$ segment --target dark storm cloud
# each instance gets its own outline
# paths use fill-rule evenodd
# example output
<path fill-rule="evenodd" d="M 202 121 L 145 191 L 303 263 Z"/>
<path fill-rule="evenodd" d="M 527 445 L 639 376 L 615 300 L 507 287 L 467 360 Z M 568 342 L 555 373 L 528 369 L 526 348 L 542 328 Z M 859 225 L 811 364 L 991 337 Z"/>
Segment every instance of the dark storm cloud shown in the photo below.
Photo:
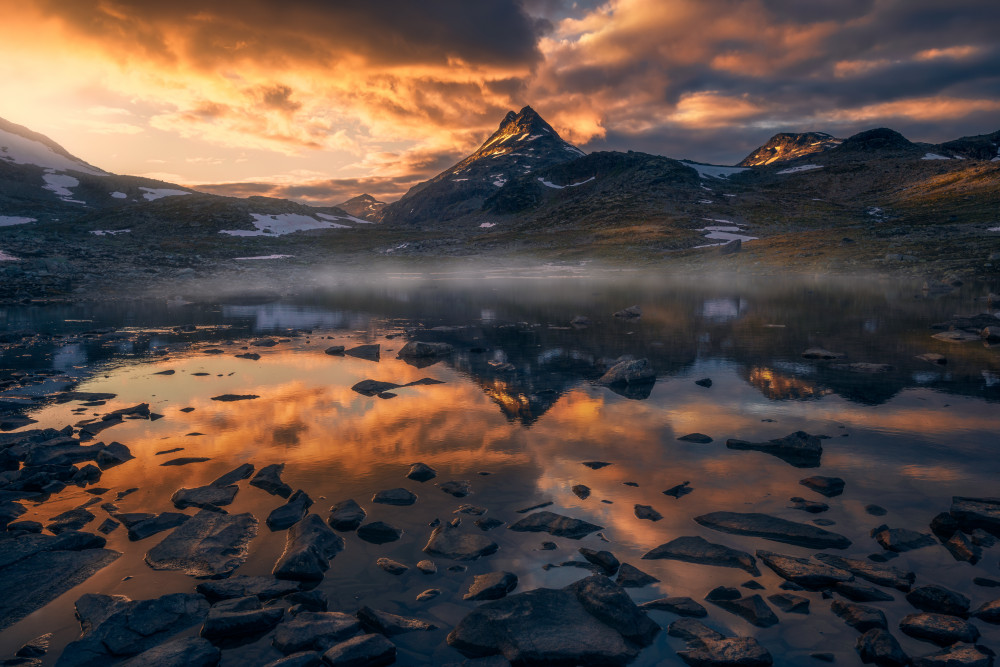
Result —
<path fill-rule="evenodd" d="M 283 66 L 298 60 L 316 59 L 325 60 L 346 52 L 364 58 L 367 62 L 386 65 L 444 64 L 452 57 L 476 64 L 512 65 L 538 61 L 537 38 L 552 27 L 548 21 L 530 17 L 516 0 L 494 0 L 470 2 L 466 0 L 437 0 L 428 3 L 409 0 L 379 0 L 375 3 L 346 0 L 178 0 L 154 3 L 147 0 L 38 0 L 47 13 L 64 21 L 71 29 L 103 41 L 108 46 L 126 47 L 149 56 L 171 61 L 183 57 L 206 67 L 223 66 L 243 59 Z M 184 37 L 178 47 L 177 34 Z"/>

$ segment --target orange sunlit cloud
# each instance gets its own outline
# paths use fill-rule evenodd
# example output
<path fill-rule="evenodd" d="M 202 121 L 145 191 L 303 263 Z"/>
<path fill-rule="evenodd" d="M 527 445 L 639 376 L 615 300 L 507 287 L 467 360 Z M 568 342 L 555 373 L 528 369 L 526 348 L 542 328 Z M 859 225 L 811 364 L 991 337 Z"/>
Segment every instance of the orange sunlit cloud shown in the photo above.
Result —
<path fill-rule="evenodd" d="M 826 130 L 843 136 L 877 124 L 902 123 L 896 130 L 939 133 L 914 139 L 941 140 L 988 131 L 996 101 L 982 83 L 997 66 L 996 14 L 985 4 L 956 3 L 953 22 L 927 19 L 916 2 L 791 3 L 785 0 L 643 2 L 639 0 L 610 0 L 604 3 L 504 0 L 488 3 L 439 2 L 427 7 L 401 2 L 331 6 L 306 0 L 291 0 L 278 6 L 265 0 L 153 3 L 130 0 L 29 0 L 5 4 L 0 31 L 0 116 L 49 135 L 85 160 L 119 173 L 171 175 L 187 184 L 231 183 L 232 194 L 264 193 L 329 204 L 367 188 L 389 200 L 473 150 L 509 110 L 530 103 L 567 139 L 587 149 L 632 149 L 732 163 L 775 130 Z"/>

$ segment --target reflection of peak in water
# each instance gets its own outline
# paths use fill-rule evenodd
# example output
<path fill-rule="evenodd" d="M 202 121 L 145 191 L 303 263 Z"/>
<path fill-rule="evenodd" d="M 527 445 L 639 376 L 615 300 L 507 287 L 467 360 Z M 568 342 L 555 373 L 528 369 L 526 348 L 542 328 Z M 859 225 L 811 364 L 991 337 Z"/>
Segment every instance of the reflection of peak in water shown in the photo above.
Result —
<path fill-rule="evenodd" d="M 486 378 L 474 377 L 475 381 L 482 389 L 485 394 L 499 406 L 502 413 L 511 421 L 518 421 L 526 426 L 530 426 L 558 401 L 563 392 L 552 389 L 544 389 L 534 393 L 527 387 L 519 387 L 514 383 L 498 378 Z"/>
<path fill-rule="evenodd" d="M 741 369 L 741 374 L 748 383 L 759 391 L 766 397 L 773 400 L 799 400 L 816 399 L 834 392 L 830 389 L 821 387 L 802 379 L 778 373 L 774 369 L 763 366 L 755 366 Z"/>

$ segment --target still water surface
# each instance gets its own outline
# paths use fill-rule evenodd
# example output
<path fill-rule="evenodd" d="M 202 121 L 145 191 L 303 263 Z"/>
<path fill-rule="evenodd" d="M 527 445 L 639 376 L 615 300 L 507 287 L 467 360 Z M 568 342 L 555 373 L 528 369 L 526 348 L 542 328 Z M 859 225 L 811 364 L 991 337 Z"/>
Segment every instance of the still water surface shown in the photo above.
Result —
<path fill-rule="evenodd" d="M 426 279 L 399 275 L 370 286 L 352 284 L 285 297 L 211 297 L 202 302 L 142 302 L 0 310 L 0 330 L 30 329 L 57 336 L 2 352 L 0 371 L 54 368 L 81 382 L 76 390 L 117 394 L 93 415 L 145 402 L 164 419 L 127 421 L 98 437 L 127 444 L 137 459 L 105 472 L 100 487 L 140 489 L 118 503 L 122 511 L 168 511 L 174 490 L 206 484 L 241 463 L 286 463 L 283 481 L 310 494 L 321 517 L 332 503 L 354 497 L 369 515 L 405 529 L 401 541 L 377 546 L 345 533 L 347 544 L 320 585 L 332 610 L 352 612 L 363 605 L 431 621 L 442 629 L 396 636 L 400 664 L 459 664 L 463 657 L 443 643 L 447 633 L 474 605 L 461 599 L 474 574 L 506 569 L 519 575 L 518 591 L 565 585 L 589 573 L 572 567 L 543 569 L 542 565 L 580 558 L 577 547 L 607 549 L 661 581 L 629 592 L 637 602 L 673 595 L 700 600 L 716 585 L 738 586 L 751 577 L 739 570 L 640 558 L 649 548 L 691 534 L 753 553 L 757 548 L 806 557 L 812 550 L 715 532 L 693 522 L 693 516 L 713 511 L 764 512 L 804 523 L 821 516 L 855 543 L 841 555 L 862 558 L 881 549 L 867 533 L 880 523 L 927 532 L 928 520 L 949 507 L 952 495 L 1000 496 L 1000 347 L 935 341 L 930 324 L 988 308 L 974 287 L 931 298 L 912 285 L 868 281 L 832 282 L 826 279 L 669 281 L 628 276 L 598 280 L 566 276 L 514 280 Z M 451 520 L 458 505 L 471 501 L 505 523 L 521 517 L 515 510 L 551 500 L 547 509 L 602 525 L 608 544 L 594 534 L 580 541 L 557 539 L 558 551 L 540 550 L 545 534 L 489 531 L 501 551 L 454 574 L 442 558 L 436 576 L 415 571 L 433 519 Z M 119 528 L 107 540 L 124 557 L 0 635 L 0 656 L 43 632 L 55 632 L 49 663 L 79 632 L 72 603 L 85 592 L 127 595 L 135 600 L 192 590 L 197 581 L 178 573 L 152 571 L 141 559 L 166 533 L 133 544 Z M 833 652 L 841 665 L 861 665 L 852 647 L 857 634 L 833 614 L 819 593 L 800 593 L 812 599 L 810 616 L 778 613 L 781 623 L 762 630 L 708 603 L 708 624 L 728 634 L 753 635 L 785 666 L 811 664 L 810 652 Z M 955 561 L 940 545 L 903 554 L 892 565 L 917 572 L 917 583 L 937 583 L 970 596 L 973 608 L 997 594 L 972 584 L 973 577 L 998 577 L 996 547 L 975 566 Z M 229 513 L 250 511 L 262 521 L 241 574 L 268 574 L 284 546 L 284 534 L 269 532 L 262 519 L 284 501 L 243 483 Z M 767 440 L 801 430 L 826 437 L 821 468 L 803 471 L 763 452 L 727 450 L 726 439 Z M 606 361 L 626 355 L 649 359 L 658 375 L 653 385 L 616 391 L 594 384 Z M 800 356 L 810 346 L 844 353 L 846 361 L 892 364 L 893 370 L 875 375 L 846 371 Z M 455 352 L 420 368 L 395 357 L 407 340 L 449 342 Z M 91 416 L 76 403 L 43 404 L 29 412 L 39 427 L 61 427 Z M 223 652 L 223 665 L 263 664 L 280 656 L 266 637 Z M 684 643 L 662 632 L 634 665 L 679 665 Z M 897 620 L 915 610 L 896 592 L 896 602 L 877 604 L 911 656 L 938 650 L 895 631 Z M 22 518 L 43 520 L 93 497 L 71 486 Z M 366 397 L 350 388 L 365 378 L 403 384 L 429 377 L 444 383 L 395 389 L 393 398 Z M 848 483 L 844 495 L 826 500 L 797 483 L 812 474 L 842 477 Z M 372 493 L 401 485 L 420 496 L 409 508 L 371 504 Z M 326 355 L 326 347 L 380 343 L 380 361 Z M 210 462 L 163 468 L 156 452 L 176 448 Z M 816 516 L 789 507 L 792 495 L 827 501 L 831 510 Z M 434 486 L 449 479 L 472 480 L 473 495 L 457 500 Z M 404 478 L 410 465 L 419 460 L 437 469 L 438 478 L 423 484 Z M 374 566 L 385 555 L 412 567 L 398 578 Z M 651 505 L 664 516 L 658 523 L 635 518 L 634 504 Z M 979 622 L 984 644 L 1000 650 L 998 629 Z M 763 567 L 764 595 L 779 592 L 780 577 Z M 225 393 L 259 395 L 258 399 L 223 404 L 210 398 Z M 626 321 L 611 314 L 636 303 L 643 317 Z M 677 499 L 662 492 L 686 481 L 694 491 Z M 712 436 L 710 445 L 677 440 L 692 431 Z M 945 366 L 914 358 L 929 351 L 947 355 Z M 415 602 L 418 593 L 433 586 L 444 593 L 429 602 Z M 22 397 L 53 390 L 39 385 L 12 392 Z M 866 514 L 869 502 L 889 510 L 883 519 Z M 593 491 L 584 501 L 570 491 L 580 483 Z M 613 464 L 595 471 L 580 464 L 595 459 Z M 650 612 L 664 628 L 676 617 Z M 570 326 L 578 314 L 590 318 L 588 327 Z M 261 354 L 259 361 L 234 357 L 248 350 Z M 251 346 L 262 338 L 281 341 L 271 347 Z"/>

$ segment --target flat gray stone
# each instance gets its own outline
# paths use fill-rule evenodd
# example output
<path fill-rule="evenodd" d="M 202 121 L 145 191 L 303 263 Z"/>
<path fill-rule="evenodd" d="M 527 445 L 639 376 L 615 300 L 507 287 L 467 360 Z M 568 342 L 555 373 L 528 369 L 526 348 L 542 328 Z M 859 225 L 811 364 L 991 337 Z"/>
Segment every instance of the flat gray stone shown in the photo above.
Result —
<path fill-rule="evenodd" d="M 218 578 L 228 576 L 247 559 L 249 542 L 257 534 L 258 521 L 249 513 L 231 515 L 207 510 L 202 510 L 182 524 L 146 554 L 145 561 L 153 570 L 177 570 L 198 578 Z"/>
<path fill-rule="evenodd" d="M 421 620 L 402 616 L 364 606 L 357 613 L 357 617 L 364 626 L 373 631 L 388 636 L 392 636 L 417 631 L 429 631 L 437 629 L 435 625 Z"/>
<path fill-rule="evenodd" d="M 379 634 L 372 634 L 354 637 L 330 648 L 323 655 L 323 661 L 331 667 L 380 667 L 394 663 L 396 658 L 396 647 L 383 636 Z"/>
<path fill-rule="evenodd" d="M 423 551 L 429 554 L 456 560 L 475 560 L 496 553 L 499 548 L 497 544 L 481 533 L 466 532 L 449 524 L 442 524 L 434 529 Z"/>
<path fill-rule="evenodd" d="M 915 573 L 907 572 L 890 566 L 880 565 L 864 560 L 846 558 L 830 554 L 821 553 L 812 556 L 816 559 L 825 564 L 851 573 L 858 577 L 879 585 L 891 587 L 904 592 L 909 592 L 915 579 Z"/>
<path fill-rule="evenodd" d="M 658 546 L 644 554 L 641 558 L 647 560 L 668 559 L 700 564 L 742 569 L 755 576 L 759 576 L 760 572 L 756 564 L 755 558 L 748 553 L 717 544 L 711 543 L 699 536 L 683 536 Z"/>
<path fill-rule="evenodd" d="M 698 516 L 694 520 L 701 525 L 726 533 L 759 537 L 770 540 L 808 548 L 822 549 L 826 548 L 845 549 L 851 545 L 851 541 L 843 535 L 831 532 L 809 524 L 799 523 L 760 513 L 740 513 L 721 511 Z"/>
<path fill-rule="evenodd" d="M 838 583 L 851 581 L 854 577 L 850 572 L 804 558 L 793 557 L 768 551 L 758 550 L 757 555 L 769 568 L 783 578 L 805 588 L 815 590 L 828 587 Z"/>
<path fill-rule="evenodd" d="M 524 517 L 508 527 L 508 530 L 519 532 L 546 532 L 554 536 L 572 539 L 579 539 L 604 528 L 588 522 L 547 511 L 540 511 Z"/>
<path fill-rule="evenodd" d="M 301 612 L 293 617 L 287 618 L 276 628 L 272 643 L 276 649 L 286 654 L 290 654 L 305 651 L 323 651 L 338 643 L 355 636 L 360 635 L 363 631 L 360 621 L 353 615 L 337 612 Z"/>

